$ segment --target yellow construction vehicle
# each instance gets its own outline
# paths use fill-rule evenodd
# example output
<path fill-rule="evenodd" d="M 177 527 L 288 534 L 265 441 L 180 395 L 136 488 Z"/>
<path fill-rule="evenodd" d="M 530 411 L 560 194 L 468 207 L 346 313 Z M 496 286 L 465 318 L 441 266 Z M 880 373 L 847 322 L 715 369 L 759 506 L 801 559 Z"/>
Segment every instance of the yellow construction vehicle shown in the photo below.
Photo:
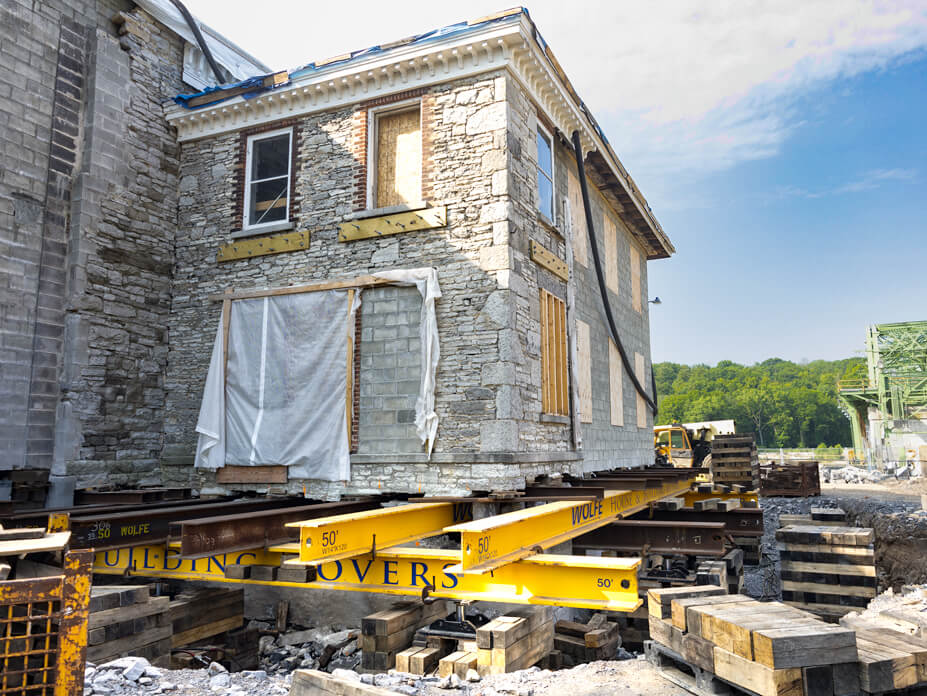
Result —
<path fill-rule="evenodd" d="M 654 426 L 655 463 L 659 466 L 682 468 L 700 467 L 706 464 L 706 459 L 711 453 L 711 442 L 717 434 L 733 434 L 735 430 L 734 420 L 723 420 L 693 423 L 675 423 L 668 425 Z"/>

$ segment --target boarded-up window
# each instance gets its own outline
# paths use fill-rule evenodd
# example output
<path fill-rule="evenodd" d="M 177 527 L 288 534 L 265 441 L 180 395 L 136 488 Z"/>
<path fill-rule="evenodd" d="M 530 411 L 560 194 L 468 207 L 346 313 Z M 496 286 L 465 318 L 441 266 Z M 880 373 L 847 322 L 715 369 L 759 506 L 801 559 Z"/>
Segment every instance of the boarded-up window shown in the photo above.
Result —
<path fill-rule="evenodd" d="M 586 323 L 577 319 L 577 360 L 579 403 L 580 418 L 581 422 L 589 423 L 593 422 L 591 352 L 590 326 Z"/>
<path fill-rule="evenodd" d="M 541 359 L 542 379 L 542 409 L 544 413 L 569 416 L 569 385 L 567 370 L 566 313 L 564 301 L 544 290 L 540 290 Z"/>
<path fill-rule="evenodd" d="M 638 312 L 642 312 L 641 283 L 641 254 L 632 242 L 630 249 L 631 292 L 632 304 L 633 309 Z"/>
<path fill-rule="evenodd" d="M 609 377 L 610 399 L 610 410 L 611 424 L 615 426 L 624 426 L 623 411 L 623 372 L 621 358 L 616 344 L 609 338 Z"/>
<path fill-rule="evenodd" d="M 606 284 L 607 288 L 618 294 L 619 293 L 618 280 L 618 261 L 617 230 L 615 224 L 609 216 L 605 213 L 603 222 L 605 253 L 605 266 Z"/>
<path fill-rule="evenodd" d="M 647 428 L 647 403 L 641 395 L 637 392 L 637 424 L 639 428 Z M 639 353 L 635 353 L 635 374 L 639 383 L 643 386 L 646 384 L 645 378 L 646 374 L 644 356 Z"/>
<path fill-rule="evenodd" d="M 416 109 L 379 114 L 376 118 L 376 196 L 373 207 L 383 207 L 418 202 L 421 198 L 422 156 L 420 110 L 418 106 Z"/>
<path fill-rule="evenodd" d="M 568 170 L 568 196 L 570 207 L 571 228 L 574 259 L 582 265 L 588 267 L 587 244 L 588 246 L 585 217 L 582 195 L 579 179 L 573 172 Z"/>

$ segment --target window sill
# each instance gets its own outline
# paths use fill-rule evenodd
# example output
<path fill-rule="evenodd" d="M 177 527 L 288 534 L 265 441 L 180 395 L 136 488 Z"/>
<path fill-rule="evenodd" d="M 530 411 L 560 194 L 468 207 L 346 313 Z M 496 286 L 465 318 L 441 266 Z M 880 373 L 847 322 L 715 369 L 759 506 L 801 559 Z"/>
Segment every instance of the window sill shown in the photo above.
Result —
<path fill-rule="evenodd" d="M 349 221 L 389 215 L 398 213 L 415 211 L 424 209 L 428 207 L 428 203 L 424 201 L 418 201 L 416 202 L 365 210 L 352 213 L 344 217 L 345 222 Z"/>
<path fill-rule="evenodd" d="M 570 425 L 570 421 L 569 417 L 555 414 L 541 413 L 539 417 L 539 423 L 545 424 L 563 426 Z"/>
<path fill-rule="evenodd" d="M 556 235 L 561 239 L 565 239 L 564 235 L 554 222 L 551 221 L 547 216 L 540 212 L 537 212 L 537 219 L 541 226 Z"/>
<path fill-rule="evenodd" d="M 295 225 L 294 221 L 282 221 L 278 223 L 263 225 L 260 227 L 248 228 L 234 232 L 229 236 L 233 239 L 263 235 L 270 233 L 293 229 Z"/>

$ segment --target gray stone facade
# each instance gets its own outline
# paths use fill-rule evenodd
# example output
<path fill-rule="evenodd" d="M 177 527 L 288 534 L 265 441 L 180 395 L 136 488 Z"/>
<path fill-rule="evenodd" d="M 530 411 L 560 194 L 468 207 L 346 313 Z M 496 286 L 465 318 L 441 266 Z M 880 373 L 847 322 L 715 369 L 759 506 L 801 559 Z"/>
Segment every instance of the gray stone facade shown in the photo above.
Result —
<path fill-rule="evenodd" d="M 257 489 L 306 493 L 321 498 L 386 490 L 443 493 L 516 488 L 535 475 L 647 464 L 652 458 L 651 417 L 639 428 L 633 384 L 623 372 L 623 426 L 611 426 L 608 342 L 592 261 L 574 264 L 575 317 L 591 326 L 592 421 L 581 423 L 583 447 L 576 449 L 569 419 L 545 419 L 541 404 L 539 290 L 566 297 L 566 284 L 529 257 L 532 239 L 565 259 L 567 172 L 575 170 L 571 149 L 555 144 L 555 219 L 549 224 L 537 216 L 536 128 L 546 117 L 511 72 L 499 67 L 424 87 L 363 100 L 263 124 L 259 130 L 293 127 L 295 147 L 292 220 L 311 237 L 308 249 L 219 263 L 216 251 L 240 231 L 244 144 L 250 131 L 233 130 L 181 142 L 165 115 L 165 100 L 183 91 L 184 40 L 126 1 L 33 4 L 15 0 L 0 7 L 0 123 L 6 165 L 0 173 L 0 244 L 4 252 L 0 324 L 0 469 L 35 466 L 78 477 L 78 485 L 163 483 L 221 490 L 211 473 L 194 470 L 195 426 L 221 305 L 210 298 L 229 289 L 248 290 L 355 277 L 395 268 L 435 267 L 443 293 L 436 308 L 441 351 L 434 406 L 440 422 L 432 456 L 426 455 L 412 425 L 420 378 L 419 331 L 421 300 L 414 288 L 380 287 L 362 293 L 351 482 L 296 481 Z M 446 207 L 447 226 L 346 243 L 337 241 L 338 224 L 366 206 L 368 110 L 408 99 L 421 101 L 423 141 L 422 197 L 431 207 Z M 638 243 L 615 209 L 593 189 L 593 217 L 610 216 L 616 226 L 619 291 L 609 298 L 622 339 L 631 356 L 640 352 L 651 373 L 645 260 L 641 264 L 642 312 L 631 307 L 631 247 Z M 596 236 L 604 257 L 604 231 L 597 222 Z"/>

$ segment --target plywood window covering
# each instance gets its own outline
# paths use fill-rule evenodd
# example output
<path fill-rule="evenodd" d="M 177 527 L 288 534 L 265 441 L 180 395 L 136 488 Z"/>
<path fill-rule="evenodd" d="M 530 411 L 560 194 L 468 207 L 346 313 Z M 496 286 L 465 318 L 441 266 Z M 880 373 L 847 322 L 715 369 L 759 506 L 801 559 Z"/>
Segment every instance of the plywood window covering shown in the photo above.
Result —
<path fill-rule="evenodd" d="M 577 361 L 580 421 L 586 423 L 591 423 L 593 419 L 592 392 L 592 376 L 590 326 L 581 320 L 577 320 Z"/>
<path fill-rule="evenodd" d="M 609 365 L 610 414 L 610 421 L 613 426 L 624 426 L 623 411 L 623 367 L 618 349 L 614 341 L 609 338 L 608 343 Z"/>
<path fill-rule="evenodd" d="M 641 281 L 641 254 L 632 242 L 630 249 L 631 290 L 632 306 L 634 310 L 640 313 L 642 312 Z"/>
<path fill-rule="evenodd" d="M 603 220 L 604 239 L 605 251 L 605 264 L 606 286 L 617 295 L 619 293 L 618 278 L 619 278 L 618 269 L 617 229 L 614 223 L 608 214 L 605 214 Z"/>
<path fill-rule="evenodd" d="M 292 156 L 293 128 L 284 128 L 250 136 L 247 141 L 243 228 L 258 230 L 267 226 L 287 222 L 289 218 Z"/>
<path fill-rule="evenodd" d="M 588 243 L 586 227 L 585 212 L 580 183 L 577 175 L 568 170 L 568 198 L 570 205 L 571 228 L 574 259 L 584 267 L 588 267 L 588 256 L 587 249 Z"/>
<path fill-rule="evenodd" d="M 641 395 L 637 392 L 636 396 L 637 424 L 639 428 L 647 428 L 647 403 Z M 646 385 L 646 379 L 645 361 L 643 355 L 635 352 L 635 374 L 640 385 Z"/>
<path fill-rule="evenodd" d="M 544 413 L 569 416 L 569 390 L 566 330 L 566 311 L 564 301 L 544 290 L 540 290 L 541 361 L 542 379 L 542 409 Z"/>
<path fill-rule="evenodd" d="M 373 114 L 376 121 L 375 135 L 376 151 L 375 198 L 372 207 L 385 207 L 421 201 L 422 179 L 422 153 L 421 110 L 419 104 L 413 108 L 400 111 L 390 111 Z"/>

